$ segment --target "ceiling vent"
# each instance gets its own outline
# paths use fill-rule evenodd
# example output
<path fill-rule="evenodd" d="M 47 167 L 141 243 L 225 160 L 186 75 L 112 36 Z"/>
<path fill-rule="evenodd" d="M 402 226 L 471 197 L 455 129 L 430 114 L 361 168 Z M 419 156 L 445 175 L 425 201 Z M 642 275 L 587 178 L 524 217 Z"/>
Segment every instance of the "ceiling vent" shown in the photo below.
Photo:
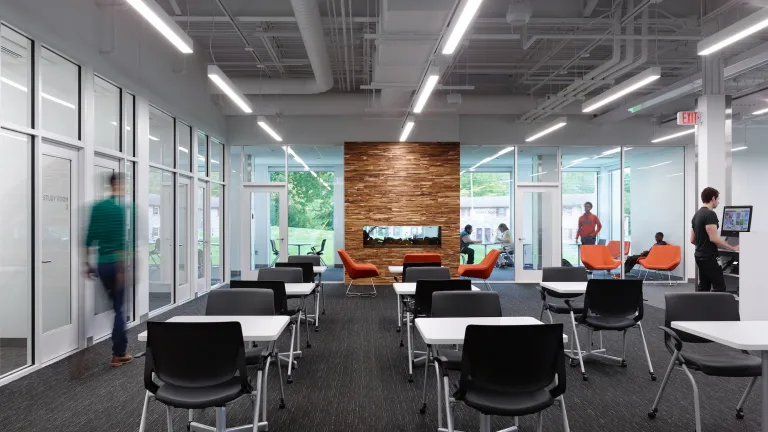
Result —
<path fill-rule="evenodd" d="M 447 100 L 448 104 L 455 105 L 461 104 L 462 100 L 462 95 L 458 93 L 449 93 L 447 96 Z"/>
<path fill-rule="evenodd" d="M 513 26 L 522 26 L 528 23 L 532 15 L 532 7 L 529 0 L 512 0 L 506 15 L 506 19 L 509 24 Z"/>

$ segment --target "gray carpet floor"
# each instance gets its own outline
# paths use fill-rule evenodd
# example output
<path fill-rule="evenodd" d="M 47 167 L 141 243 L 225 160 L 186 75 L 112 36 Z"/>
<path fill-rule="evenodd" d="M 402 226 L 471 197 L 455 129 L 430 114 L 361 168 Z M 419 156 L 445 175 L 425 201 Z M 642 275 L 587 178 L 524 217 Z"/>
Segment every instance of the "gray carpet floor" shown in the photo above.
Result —
<path fill-rule="evenodd" d="M 427 414 L 419 414 L 422 378 L 421 368 L 416 370 L 415 384 L 407 383 L 406 350 L 399 347 L 399 334 L 395 332 L 395 295 L 390 287 L 380 285 L 378 298 L 345 298 L 342 285 L 328 285 L 326 291 L 327 315 L 321 316 L 321 332 L 311 334 L 312 348 L 306 350 L 292 385 L 286 385 L 287 409 L 278 409 L 276 370 L 270 373 L 269 421 L 271 431 L 433 431 L 436 425 L 433 374 L 429 377 Z M 0 431 L 137 431 L 144 392 L 142 380 L 143 359 L 119 368 L 108 368 L 110 345 L 108 340 L 0 388 Z M 662 344 L 662 335 L 657 327 L 663 321 L 663 309 L 647 306 L 644 324 L 653 363 L 660 381 L 650 381 L 638 331 L 631 331 L 627 345 L 628 368 L 595 361 L 588 362 L 589 382 L 583 382 L 577 368 L 567 368 L 568 377 L 566 399 L 572 431 L 620 431 L 625 432 L 694 430 L 693 403 L 690 383 L 681 371 L 674 372 L 656 420 L 649 420 L 647 416 L 670 356 Z M 759 431 L 759 382 L 745 408 L 746 419 L 734 419 L 735 407 L 748 379 L 714 378 L 695 373 L 700 390 L 704 431 Z M 502 297 L 504 315 L 538 317 L 540 299 L 533 286 L 493 284 Z M 229 426 L 248 423 L 251 415 L 248 401 L 244 399 L 229 405 Z M 162 320 L 174 315 L 202 314 L 206 300 L 203 296 L 156 318 Z M 456 411 L 456 427 L 462 430 L 477 430 L 477 414 L 460 405 Z M 165 408 L 155 401 L 149 408 L 148 431 L 164 431 Z M 558 410 L 554 408 L 545 413 L 545 431 L 562 431 Z M 146 327 L 141 325 L 129 331 L 130 350 L 135 353 L 144 349 L 135 336 Z M 175 431 L 186 431 L 186 412 L 175 410 Z M 605 341 L 609 350 L 620 351 L 620 336 L 606 334 Z M 535 417 L 521 418 L 522 431 L 535 431 Z M 209 410 L 196 416 L 202 421 L 212 425 L 213 411 Z M 498 429 L 511 425 L 508 419 L 494 418 L 493 428 Z M 700 349 L 715 350 L 723 348 L 711 346 Z M 189 355 L 196 355 L 191 345 Z"/>

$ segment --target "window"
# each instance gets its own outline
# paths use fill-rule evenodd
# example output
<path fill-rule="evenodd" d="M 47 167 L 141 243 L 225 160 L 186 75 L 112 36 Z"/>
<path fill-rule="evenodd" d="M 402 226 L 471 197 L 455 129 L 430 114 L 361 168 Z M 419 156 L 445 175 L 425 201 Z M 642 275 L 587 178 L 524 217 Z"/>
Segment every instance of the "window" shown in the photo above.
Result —
<path fill-rule="evenodd" d="M 48 49 L 43 47 L 41 54 L 40 75 L 40 126 L 43 130 L 65 136 L 74 139 L 80 139 L 80 126 L 79 122 L 80 102 L 80 70 L 79 66 Z"/>
<path fill-rule="evenodd" d="M 3 25 L 0 32 L 2 51 L 0 80 L 2 84 L 0 91 L 2 117 L 4 121 L 26 127 L 31 127 L 32 92 L 31 92 L 33 45 L 31 40 Z"/>
<path fill-rule="evenodd" d="M 94 94 L 95 136 L 95 145 L 101 147 L 121 152 L 120 143 L 120 88 L 112 84 L 97 76 L 94 76 Z"/>
<path fill-rule="evenodd" d="M 153 208 L 153 213 L 154 215 L 158 215 L 159 213 L 159 207 L 153 207 L 152 210 Z"/>
<path fill-rule="evenodd" d="M 210 278 L 210 285 L 213 286 L 223 281 L 223 248 L 224 220 L 223 195 L 224 187 L 216 183 L 210 183 L 210 225 L 211 229 L 210 238 L 211 269 Z"/>
<path fill-rule="evenodd" d="M 169 115 L 154 107 L 150 106 L 149 121 L 149 146 L 150 162 L 169 167 L 174 167 L 174 161 L 175 155 L 174 146 L 174 119 Z"/>
<path fill-rule="evenodd" d="M 135 96 L 128 93 L 124 93 L 123 109 L 124 117 L 124 130 L 125 134 L 124 145 L 124 151 L 129 156 L 135 156 L 135 135 L 136 131 L 135 124 Z"/>
<path fill-rule="evenodd" d="M 223 181 L 224 146 L 219 142 L 215 139 L 211 138 L 209 147 L 210 151 L 210 178 L 213 180 Z"/>
<path fill-rule="evenodd" d="M 174 283 L 174 244 L 175 218 L 174 214 L 175 190 L 173 178 L 173 174 L 150 166 L 149 175 L 149 200 L 150 210 L 149 225 L 150 229 L 148 265 L 149 269 L 149 310 L 153 311 L 173 303 Z"/>
<path fill-rule="evenodd" d="M 153 238 L 157 238 L 160 234 L 160 227 L 153 227 L 152 230 L 152 236 Z M 157 214 L 156 212 L 155 214 Z"/>
<path fill-rule="evenodd" d="M 191 127 L 179 121 L 178 126 L 178 169 L 189 172 L 191 171 L 190 159 L 191 139 L 192 130 Z"/>
<path fill-rule="evenodd" d="M 206 134 L 202 132 L 198 131 L 198 146 L 197 165 L 198 175 L 204 177 L 208 176 L 207 166 L 208 158 L 208 138 Z"/>

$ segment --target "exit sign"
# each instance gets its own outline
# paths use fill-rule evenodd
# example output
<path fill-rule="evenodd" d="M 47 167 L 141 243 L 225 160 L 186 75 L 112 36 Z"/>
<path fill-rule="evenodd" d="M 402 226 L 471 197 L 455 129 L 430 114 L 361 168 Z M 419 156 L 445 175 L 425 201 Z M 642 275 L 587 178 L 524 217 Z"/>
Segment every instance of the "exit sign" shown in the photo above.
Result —
<path fill-rule="evenodd" d="M 698 112 L 692 111 L 686 111 L 677 113 L 677 125 L 697 125 L 699 122 L 699 116 Z"/>

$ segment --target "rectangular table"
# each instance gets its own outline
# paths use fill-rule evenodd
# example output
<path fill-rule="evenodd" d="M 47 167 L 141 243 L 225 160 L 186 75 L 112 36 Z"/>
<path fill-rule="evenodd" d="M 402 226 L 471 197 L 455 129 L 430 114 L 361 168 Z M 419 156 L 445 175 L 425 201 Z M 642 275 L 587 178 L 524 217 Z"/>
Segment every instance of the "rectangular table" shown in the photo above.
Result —
<path fill-rule="evenodd" d="M 325 314 L 324 299 L 324 286 L 322 280 L 323 274 L 327 271 L 328 267 L 326 266 L 313 266 L 313 272 L 318 278 L 317 284 L 319 285 L 320 290 L 316 294 L 316 305 L 314 318 L 315 320 L 315 332 L 319 331 L 319 315 L 318 317 L 319 310 L 320 298 L 322 295 L 322 301 L 323 307 L 322 314 Z"/>
<path fill-rule="evenodd" d="M 403 317 L 402 316 L 402 296 L 411 296 L 415 295 L 416 286 L 416 282 L 401 282 L 399 283 L 394 283 L 393 286 L 395 291 L 397 295 L 397 306 L 398 332 L 402 331 L 401 330 Z M 472 291 L 479 291 L 479 288 L 472 286 Z"/>
<path fill-rule="evenodd" d="M 588 282 L 541 282 L 539 285 L 544 288 L 557 292 L 561 294 L 585 294 Z"/>
<path fill-rule="evenodd" d="M 671 323 L 672 328 L 740 350 L 747 350 L 760 351 L 762 360 L 761 399 L 761 432 L 768 432 L 768 378 L 768 331 L 768 321 L 675 321 Z"/>

